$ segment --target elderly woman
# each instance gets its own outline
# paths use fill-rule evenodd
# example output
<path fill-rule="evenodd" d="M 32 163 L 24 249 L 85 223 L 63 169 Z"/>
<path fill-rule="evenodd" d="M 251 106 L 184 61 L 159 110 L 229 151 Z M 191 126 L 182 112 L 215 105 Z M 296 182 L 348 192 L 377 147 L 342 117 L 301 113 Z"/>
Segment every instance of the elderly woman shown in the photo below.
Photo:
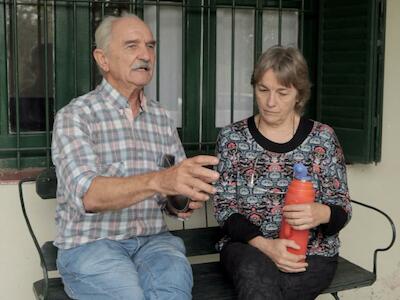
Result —
<path fill-rule="evenodd" d="M 301 53 L 294 48 L 273 47 L 262 54 L 254 70 L 251 82 L 253 86 L 259 113 L 247 119 L 235 123 L 222 129 L 219 135 L 217 145 L 217 153 L 220 159 L 218 169 L 220 177 L 216 184 L 217 192 L 214 197 L 215 216 L 226 235 L 218 245 L 221 251 L 221 263 L 234 284 L 240 299 L 313 299 L 330 284 L 335 272 L 340 244 L 338 234 L 351 217 L 351 208 L 347 185 L 345 161 L 340 144 L 332 128 L 327 125 L 302 117 L 303 110 L 309 98 L 311 85 L 309 81 L 307 65 Z M 316 192 L 315 202 L 311 204 L 285 206 L 284 197 L 293 175 L 293 167 L 294 163 L 303 163 L 307 168 Z M 298 245 L 293 241 L 278 238 L 282 216 L 296 230 L 310 229 L 310 233 L 306 257 L 290 253 L 287 248 L 297 249 Z"/>

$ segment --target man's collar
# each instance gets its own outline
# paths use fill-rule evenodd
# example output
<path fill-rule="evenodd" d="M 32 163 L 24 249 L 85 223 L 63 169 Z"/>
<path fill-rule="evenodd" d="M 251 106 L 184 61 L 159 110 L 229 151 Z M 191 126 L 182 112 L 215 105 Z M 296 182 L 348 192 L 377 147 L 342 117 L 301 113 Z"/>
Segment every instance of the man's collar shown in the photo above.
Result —
<path fill-rule="evenodd" d="M 112 104 L 116 106 L 120 109 L 129 108 L 130 106 L 128 99 L 117 91 L 116 89 L 111 86 L 105 78 L 104 77 L 101 83 L 98 88 L 101 91 L 107 95 L 109 100 L 111 100 Z M 144 94 L 143 90 L 142 90 L 139 97 L 140 101 L 140 110 L 143 111 L 147 111 L 147 99 Z"/>
<path fill-rule="evenodd" d="M 144 91 L 143 89 L 140 93 L 139 97 L 140 101 L 140 107 L 141 111 L 145 111 L 146 113 L 147 109 L 147 99 L 145 95 L 144 96 Z"/>

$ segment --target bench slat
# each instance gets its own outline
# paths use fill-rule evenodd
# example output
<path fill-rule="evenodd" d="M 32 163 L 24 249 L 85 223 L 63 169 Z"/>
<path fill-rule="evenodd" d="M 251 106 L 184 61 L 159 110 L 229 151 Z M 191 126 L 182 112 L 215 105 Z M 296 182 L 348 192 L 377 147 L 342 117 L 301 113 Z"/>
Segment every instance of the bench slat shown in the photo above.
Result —
<path fill-rule="evenodd" d="M 338 263 L 338 267 L 336 271 L 335 276 L 329 287 L 323 293 L 330 293 L 335 292 L 368 286 L 372 285 L 376 281 L 376 277 L 374 273 L 367 270 L 339 256 Z"/>
<path fill-rule="evenodd" d="M 70 299 L 67 295 L 64 290 L 64 287 L 61 278 L 49 278 L 48 297 L 47 299 L 52 300 L 68 300 Z M 44 281 L 43 279 L 38 281 L 34 282 L 33 287 L 36 299 L 41 299 L 40 296 L 42 296 L 44 291 L 43 292 Z"/>

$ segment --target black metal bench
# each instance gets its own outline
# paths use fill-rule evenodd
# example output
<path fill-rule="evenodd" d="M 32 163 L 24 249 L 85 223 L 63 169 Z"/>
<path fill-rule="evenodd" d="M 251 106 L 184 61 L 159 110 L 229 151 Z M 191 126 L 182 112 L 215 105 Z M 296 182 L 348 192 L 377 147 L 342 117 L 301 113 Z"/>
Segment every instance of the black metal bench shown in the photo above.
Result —
<path fill-rule="evenodd" d="M 50 199 L 55 198 L 57 182 L 54 169 L 47 169 L 35 178 L 28 178 L 24 179 L 19 182 L 19 192 L 22 210 L 26 223 L 40 257 L 41 266 L 43 271 L 43 278 L 33 283 L 33 289 L 37 299 L 48 299 L 53 300 L 70 299 L 65 293 L 61 279 L 59 277 L 49 278 L 49 272 L 57 270 L 56 263 L 57 249 L 50 241 L 40 246 L 35 235 L 26 212 L 22 189 L 25 182 L 31 182 L 36 181 L 36 192 L 43 199 Z M 376 249 L 373 255 L 373 272 L 369 271 L 341 257 L 339 259 L 339 263 L 337 271 L 331 285 L 322 293 L 330 293 L 335 299 L 339 299 L 337 292 L 371 285 L 376 281 L 377 267 L 377 256 L 378 252 L 389 250 L 394 243 L 396 235 L 394 223 L 388 215 L 380 210 L 371 206 L 352 200 L 352 202 L 380 213 L 387 219 L 391 226 L 392 232 L 392 237 L 391 241 L 387 247 Z M 204 263 L 192 264 L 194 278 L 193 299 L 197 300 L 204 299 L 210 300 L 223 299 L 237 299 L 235 292 L 231 284 L 223 274 L 218 261 Z M 187 249 L 187 257 L 198 256 L 216 253 L 215 246 L 216 241 L 220 238 L 220 232 L 218 227 L 208 227 L 206 228 L 199 228 L 173 231 L 173 233 L 183 239 Z"/>

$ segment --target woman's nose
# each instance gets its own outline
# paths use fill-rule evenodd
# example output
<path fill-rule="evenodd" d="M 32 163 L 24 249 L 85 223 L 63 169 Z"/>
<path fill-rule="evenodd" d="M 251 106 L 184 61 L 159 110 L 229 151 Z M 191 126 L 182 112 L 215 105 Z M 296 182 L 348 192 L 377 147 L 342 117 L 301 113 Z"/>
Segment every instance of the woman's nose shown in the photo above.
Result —
<path fill-rule="evenodd" d="M 271 91 L 267 97 L 267 106 L 272 107 L 276 105 L 277 97 L 276 93 L 272 91 Z"/>

